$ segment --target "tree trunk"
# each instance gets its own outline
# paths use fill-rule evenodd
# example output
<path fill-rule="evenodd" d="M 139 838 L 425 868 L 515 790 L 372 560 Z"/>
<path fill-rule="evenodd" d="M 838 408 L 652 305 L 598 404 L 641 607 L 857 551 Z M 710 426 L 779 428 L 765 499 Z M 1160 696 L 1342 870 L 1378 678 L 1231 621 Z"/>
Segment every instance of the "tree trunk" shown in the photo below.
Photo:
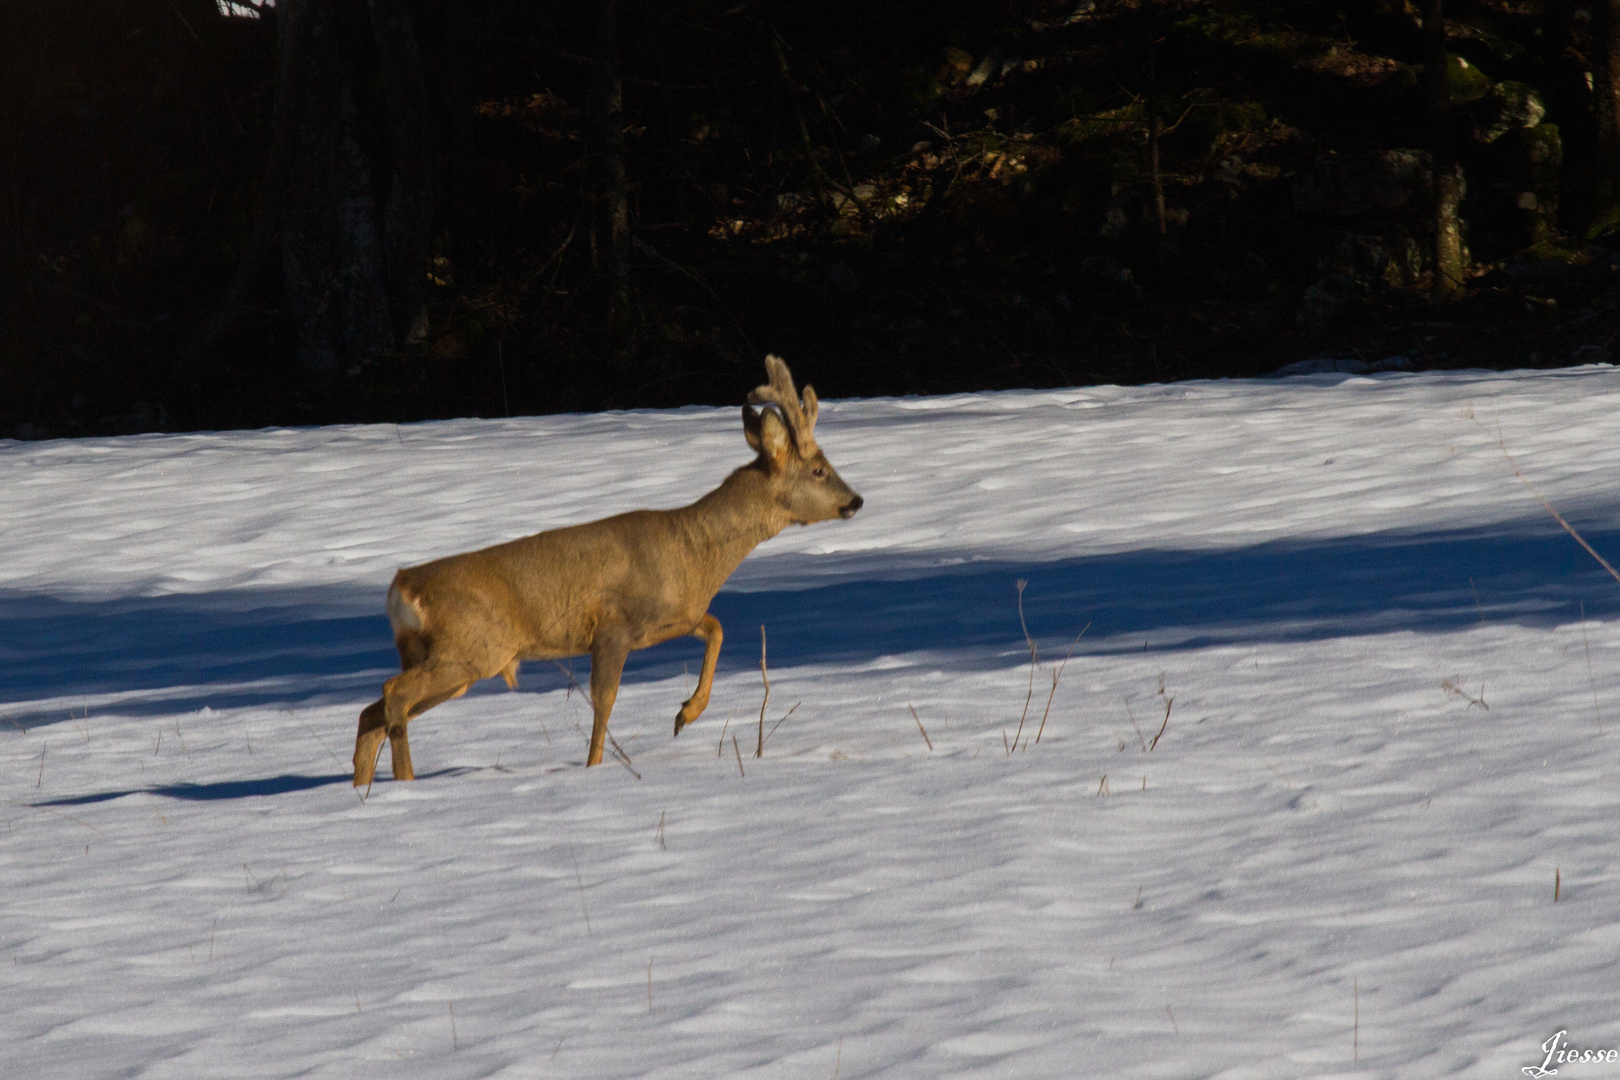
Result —
<path fill-rule="evenodd" d="M 1440 298 L 1451 299 L 1461 294 L 1464 268 L 1459 210 L 1461 186 L 1456 167 L 1453 139 L 1448 62 L 1442 0 L 1423 0 L 1423 18 L 1425 42 L 1425 81 L 1430 115 L 1434 205 L 1434 264 L 1433 293 Z"/>
<path fill-rule="evenodd" d="M 292 117 L 289 128 L 287 181 L 280 231 L 283 283 L 293 324 L 297 364 L 321 382 L 353 373 L 370 358 L 395 348 L 385 281 L 383 253 L 370 167 L 355 136 L 356 106 L 353 79 L 345 61 L 343 13 L 331 0 L 310 0 L 292 72 Z"/>
<path fill-rule="evenodd" d="M 1154 201 L 1155 217 L 1158 232 L 1161 237 L 1166 235 L 1167 227 L 1160 158 L 1160 154 L 1163 125 L 1160 111 L 1162 104 L 1159 98 L 1154 50 L 1154 40 L 1150 34 L 1146 52 L 1146 72 L 1148 88 L 1146 99 L 1152 115 L 1149 128 L 1148 148 L 1149 172 Z"/>
<path fill-rule="evenodd" d="M 427 98 L 422 65 L 408 0 L 369 0 L 371 23 L 386 89 L 392 178 L 383 219 L 383 252 L 392 328 L 396 341 L 409 344 L 426 334 L 426 282 L 432 237 L 434 201 L 433 168 Z"/>
<path fill-rule="evenodd" d="M 628 268 L 630 229 L 627 201 L 621 82 L 618 72 L 616 33 L 616 0 L 605 0 L 597 25 L 589 100 L 590 156 L 593 196 L 593 256 L 605 282 L 605 324 L 611 336 L 618 336 L 628 301 Z"/>
<path fill-rule="evenodd" d="M 1595 130 L 1593 201 L 1593 220 L 1590 235 L 1596 236 L 1620 230 L 1620 0 L 1595 0 L 1593 7 L 1593 47 L 1592 66 Z"/>

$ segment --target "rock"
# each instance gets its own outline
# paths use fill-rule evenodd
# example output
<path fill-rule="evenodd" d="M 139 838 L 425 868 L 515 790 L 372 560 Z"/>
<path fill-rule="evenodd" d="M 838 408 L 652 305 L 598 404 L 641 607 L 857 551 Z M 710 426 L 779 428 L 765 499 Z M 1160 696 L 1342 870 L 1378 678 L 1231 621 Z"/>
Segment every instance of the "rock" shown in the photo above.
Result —
<path fill-rule="evenodd" d="M 1119 284 L 1130 285 L 1134 279 L 1130 269 L 1121 267 L 1109 260 L 1098 256 L 1087 256 L 1081 262 L 1081 271 L 1085 274 L 1106 279 Z"/>
<path fill-rule="evenodd" d="M 965 82 L 968 87 L 976 88 L 983 85 L 999 70 L 1003 54 L 1000 49 L 992 49 L 979 63 L 967 77 Z"/>
<path fill-rule="evenodd" d="M 1494 84 L 1490 78 L 1473 66 L 1464 58 L 1456 54 L 1447 54 L 1448 77 L 1451 100 L 1454 105 L 1462 105 L 1476 101 L 1488 94 Z"/>
<path fill-rule="evenodd" d="M 1318 358 L 1296 362 L 1277 369 L 1270 376 L 1278 378 L 1332 373 L 1365 374 L 1371 370 L 1371 365 L 1364 361 L 1357 359 Z"/>
<path fill-rule="evenodd" d="M 1331 158 L 1299 177 L 1293 189 L 1293 204 L 1296 212 L 1307 215 L 1344 218 L 1394 214 L 1423 207 L 1431 180 L 1430 155 L 1425 151 L 1410 149 L 1393 149 L 1375 153 Z"/>
<path fill-rule="evenodd" d="M 840 291 L 847 293 L 853 293 L 859 291 L 859 283 L 855 271 L 847 264 L 841 261 L 837 261 L 828 265 L 825 271 L 828 282 Z"/>
<path fill-rule="evenodd" d="M 1324 329 L 1353 305 L 1357 298 L 1355 282 L 1347 276 L 1340 274 L 1330 274 L 1307 289 L 1301 300 L 1295 322 L 1303 329 L 1315 331 Z"/>
<path fill-rule="evenodd" d="M 1411 236 L 1403 234 L 1389 235 L 1336 231 L 1327 236 L 1315 261 L 1318 273 L 1343 275 L 1362 282 L 1377 283 L 1396 288 L 1410 287 L 1417 284 L 1425 266 L 1423 249 Z"/>
<path fill-rule="evenodd" d="M 1523 262 L 1509 263 L 1505 268 L 1507 275 L 1514 284 L 1523 287 L 1544 287 L 1564 284 L 1574 279 L 1578 273 L 1577 268 L 1566 261 L 1555 259 L 1549 259 L 1533 262 Z"/>
<path fill-rule="evenodd" d="M 948 85 L 953 85 L 965 79 L 973 69 L 973 59 L 971 54 L 959 48 L 953 46 L 943 49 L 939 82 Z"/>
<path fill-rule="evenodd" d="M 1511 131 L 1532 129 L 1540 124 L 1546 113 L 1545 105 L 1533 89 L 1524 83 L 1505 81 L 1493 86 L 1489 92 L 1481 98 L 1475 108 L 1472 134 L 1475 141 L 1482 144 L 1490 144 Z"/>
<path fill-rule="evenodd" d="M 1364 374 L 1388 371 L 1413 371 L 1415 366 L 1411 357 L 1398 355 L 1370 362 L 1359 359 L 1341 358 L 1318 358 L 1301 361 L 1286 365 L 1270 373 L 1270 377 L 1288 377 L 1331 373 Z"/>
<path fill-rule="evenodd" d="M 1109 239 L 1122 239 L 1129 231 L 1131 214 L 1125 196 L 1116 196 L 1104 207 L 1098 232 L 1099 236 Z"/>

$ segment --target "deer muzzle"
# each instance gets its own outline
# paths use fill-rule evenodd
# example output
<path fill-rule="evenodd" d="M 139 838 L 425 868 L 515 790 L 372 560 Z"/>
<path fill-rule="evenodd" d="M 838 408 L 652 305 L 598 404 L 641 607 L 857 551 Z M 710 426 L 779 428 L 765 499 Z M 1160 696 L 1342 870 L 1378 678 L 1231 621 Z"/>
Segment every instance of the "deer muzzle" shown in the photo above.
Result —
<path fill-rule="evenodd" d="M 861 508 L 864 504 L 863 498 L 857 494 L 851 500 L 851 501 L 839 510 L 839 516 L 843 519 L 848 519 L 854 516 Z"/>

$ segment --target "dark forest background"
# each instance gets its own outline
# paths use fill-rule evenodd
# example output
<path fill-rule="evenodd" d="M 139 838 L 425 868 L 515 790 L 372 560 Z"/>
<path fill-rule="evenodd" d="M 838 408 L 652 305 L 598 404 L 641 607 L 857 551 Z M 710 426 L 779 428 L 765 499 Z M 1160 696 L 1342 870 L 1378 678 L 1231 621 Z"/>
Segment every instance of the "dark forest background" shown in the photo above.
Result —
<path fill-rule="evenodd" d="M 833 397 L 1253 375 L 1311 356 L 1388 367 L 1546 366 L 1608 359 L 1620 320 L 1620 76 L 1620 0 L 1337 0 L 1035 0 L 891 2 L 414 0 L 241 0 L 0 0 L 0 435 L 25 437 L 739 402 L 772 350 Z"/>

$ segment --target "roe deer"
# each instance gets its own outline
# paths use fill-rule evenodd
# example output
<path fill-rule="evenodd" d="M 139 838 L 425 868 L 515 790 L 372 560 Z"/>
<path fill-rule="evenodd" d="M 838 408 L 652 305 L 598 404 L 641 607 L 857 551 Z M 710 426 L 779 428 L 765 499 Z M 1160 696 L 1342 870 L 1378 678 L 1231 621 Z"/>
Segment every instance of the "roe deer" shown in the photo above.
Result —
<path fill-rule="evenodd" d="M 674 733 L 698 718 L 707 707 L 722 637 L 721 623 L 706 611 L 713 596 L 754 547 L 792 525 L 854 516 L 864 502 L 835 472 L 813 438 L 818 402 L 809 385 L 799 397 L 786 364 L 776 356 L 766 357 L 769 384 L 752 391 L 747 400 L 768 409 L 743 408 L 744 434 L 757 459 L 731 473 L 720 486 L 686 508 L 659 511 L 639 510 L 523 538 L 398 571 L 388 592 L 387 608 L 403 670 L 384 684 L 383 696 L 360 714 L 354 761 L 354 785 L 370 784 L 385 736 L 390 742 L 394 779 L 414 778 L 407 737 L 407 722 L 428 709 L 465 693 L 473 682 L 500 674 L 514 689 L 519 661 L 591 655 L 590 694 L 594 717 L 586 765 L 599 764 L 627 653 L 687 634 L 704 639 L 706 648 L 698 686 L 676 715 Z"/>

